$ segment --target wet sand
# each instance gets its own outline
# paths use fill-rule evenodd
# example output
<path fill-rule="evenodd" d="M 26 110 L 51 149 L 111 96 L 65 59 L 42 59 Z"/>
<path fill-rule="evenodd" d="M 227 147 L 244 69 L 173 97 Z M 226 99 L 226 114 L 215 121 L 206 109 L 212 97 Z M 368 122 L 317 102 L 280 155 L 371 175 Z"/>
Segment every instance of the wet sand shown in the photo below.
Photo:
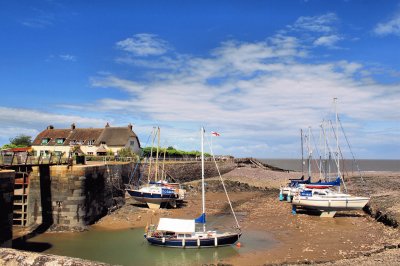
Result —
<path fill-rule="evenodd" d="M 239 265 L 290 264 L 315 262 L 342 265 L 353 263 L 369 265 L 370 261 L 386 265 L 395 265 L 400 259 L 400 230 L 380 223 L 370 216 L 362 211 L 355 211 L 338 213 L 335 218 L 325 218 L 301 213 L 295 215 L 291 215 L 291 204 L 279 201 L 277 188 L 291 177 L 298 177 L 300 173 L 290 173 L 278 172 L 245 166 L 224 175 L 224 179 L 244 183 L 254 187 L 237 188 L 235 184 L 228 186 L 228 190 L 237 190 L 229 193 L 235 209 L 239 216 L 239 220 L 243 234 L 254 230 L 266 232 L 271 235 L 276 242 L 274 247 L 263 250 L 256 250 L 227 259 L 221 262 L 226 264 Z M 184 205 L 176 209 L 148 210 L 145 205 L 136 203 L 133 199 L 128 199 L 125 206 L 100 220 L 94 227 L 108 229 L 116 229 L 138 227 L 144 227 L 148 223 L 156 223 L 159 217 L 184 218 L 194 218 L 200 213 L 201 195 L 196 188 L 198 181 L 187 184 L 194 188 L 188 195 Z M 212 188 L 213 179 L 207 179 L 209 190 L 214 192 L 207 192 L 207 214 L 211 216 L 222 214 L 227 214 L 229 210 L 224 192 Z M 233 227 L 234 219 L 227 224 Z M 385 246 L 393 249 L 384 251 Z M 242 246 L 247 245 L 243 241 Z M 385 182 L 383 178 L 379 181 Z"/>

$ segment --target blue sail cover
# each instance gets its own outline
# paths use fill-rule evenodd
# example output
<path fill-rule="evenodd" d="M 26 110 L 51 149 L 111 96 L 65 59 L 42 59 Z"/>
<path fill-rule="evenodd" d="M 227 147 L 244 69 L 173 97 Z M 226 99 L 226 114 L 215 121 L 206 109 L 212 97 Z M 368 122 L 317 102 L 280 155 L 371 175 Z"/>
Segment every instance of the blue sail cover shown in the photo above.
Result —
<path fill-rule="evenodd" d="M 202 224 L 206 223 L 206 215 L 204 212 L 202 215 L 195 219 L 195 223 L 204 223 Z"/>
<path fill-rule="evenodd" d="M 325 185 L 336 186 L 340 186 L 341 180 L 340 176 L 339 178 L 338 176 L 337 179 L 333 181 L 329 182 L 322 182 L 308 183 L 311 185 Z"/>

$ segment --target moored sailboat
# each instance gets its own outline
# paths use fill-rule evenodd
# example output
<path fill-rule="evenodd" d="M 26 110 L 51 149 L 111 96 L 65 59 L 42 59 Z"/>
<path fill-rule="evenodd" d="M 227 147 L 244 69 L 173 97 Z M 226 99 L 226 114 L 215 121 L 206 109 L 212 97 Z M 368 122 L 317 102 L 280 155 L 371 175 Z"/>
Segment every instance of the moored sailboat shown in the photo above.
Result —
<path fill-rule="evenodd" d="M 149 163 L 148 183 L 139 188 L 133 188 L 129 187 L 125 189 L 128 194 L 136 200 L 143 203 L 147 204 L 149 208 L 154 209 L 158 209 L 164 204 L 168 204 L 174 207 L 176 206 L 177 201 L 182 201 L 184 198 L 185 190 L 181 188 L 179 183 L 171 183 L 163 179 L 164 169 L 162 169 L 161 178 L 162 179 L 158 180 L 158 166 L 160 130 L 158 126 L 157 131 L 153 129 L 152 136 L 154 132 L 152 148 L 153 148 L 154 144 L 154 140 L 157 135 L 158 137 L 158 141 L 156 157 L 156 164 L 155 181 L 150 181 L 151 172 L 151 168 L 153 150 L 151 149 Z M 165 151 L 164 153 L 164 160 L 165 158 Z"/>
<path fill-rule="evenodd" d="M 336 129 L 334 133 L 336 140 L 336 155 L 337 179 L 331 182 L 327 182 L 323 185 L 314 183 L 308 184 L 303 188 L 299 190 L 293 198 L 292 203 L 293 208 L 292 212 L 295 213 L 297 208 L 316 210 L 321 211 L 321 217 L 333 217 L 337 211 L 360 210 L 364 208 L 369 201 L 371 197 L 362 197 L 340 192 L 340 185 L 343 184 L 345 192 L 346 188 L 340 169 L 340 161 L 339 154 L 341 154 L 339 147 L 338 117 L 336 106 L 336 98 L 334 99 L 335 107 Z M 333 189 L 337 187 L 337 191 Z"/>
<path fill-rule="evenodd" d="M 202 213 L 197 219 L 182 219 L 160 218 L 158 225 L 151 225 L 146 228 L 146 232 L 143 237 L 151 244 L 159 246 L 171 247 L 188 248 L 218 247 L 222 246 L 231 245 L 238 241 L 241 236 L 240 226 L 239 225 L 229 199 L 228 200 L 237 225 L 238 232 L 219 232 L 206 229 L 206 215 L 205 194 L 204 171 L 204 130 L 202 127 L 201 134 L 201 156 L 202 174 L 201 178 L 202 184 Z M 201 225 L 202 230 L 196 230 L 196 224 Z"/>

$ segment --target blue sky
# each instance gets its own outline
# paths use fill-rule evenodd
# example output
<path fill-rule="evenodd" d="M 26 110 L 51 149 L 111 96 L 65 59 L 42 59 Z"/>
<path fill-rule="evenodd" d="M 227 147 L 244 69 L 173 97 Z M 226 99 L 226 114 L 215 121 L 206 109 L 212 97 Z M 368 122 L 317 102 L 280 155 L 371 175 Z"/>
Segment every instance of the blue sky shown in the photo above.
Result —
<path fill-rule="evenodd" d="M 338 98 L 338 111 L 354 153 L 359 158 L 377 158 L 400 159 L 400 1 L 195 1 L 47 1 L 1 1 L 0 6 L 0 89 L 2 93 L 0 108 L 0 145 L 7 143 L 10 138 L 22 133 L 34 136 L 50 124 L 58 128 L 64 128 L 75 122 L 78 127 L 102 127 L 108 122 L 113 126 L 123 126 L 131 123 L 144 144 L 154 124 L 161 126 L 162 144 L 188 150 L 199 149 L 198 130 L 203 124 L 208 131 L 220 132 L 221 136 L 213 140 L 214 153 L 269 158 L 298 158 L 300 154 L 299 130 L 311 126 L 317 139 L 321 121 L 332 116 L 334 96 Z"/>

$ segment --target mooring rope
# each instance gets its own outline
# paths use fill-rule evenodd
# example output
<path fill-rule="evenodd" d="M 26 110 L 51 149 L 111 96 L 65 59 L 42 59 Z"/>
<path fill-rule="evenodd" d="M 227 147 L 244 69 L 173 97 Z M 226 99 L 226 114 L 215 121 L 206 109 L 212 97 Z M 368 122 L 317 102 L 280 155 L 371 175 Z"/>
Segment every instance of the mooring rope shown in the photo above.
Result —
<path fill-rule="evenodd" d="M 228 200 L 229 205 L 233 215 L 236 222 L 237 227 L 240 231 L 241 229 L 238 220 L 235 213 L 226 188 L 223 180 L 218 166 L 210 144 L 206 138 L 206 140 L 210 148 L 210 152 L 212 156 L 214 162 L 219 175 L 219 177 L 221 181 L 225 194 Z"/>

